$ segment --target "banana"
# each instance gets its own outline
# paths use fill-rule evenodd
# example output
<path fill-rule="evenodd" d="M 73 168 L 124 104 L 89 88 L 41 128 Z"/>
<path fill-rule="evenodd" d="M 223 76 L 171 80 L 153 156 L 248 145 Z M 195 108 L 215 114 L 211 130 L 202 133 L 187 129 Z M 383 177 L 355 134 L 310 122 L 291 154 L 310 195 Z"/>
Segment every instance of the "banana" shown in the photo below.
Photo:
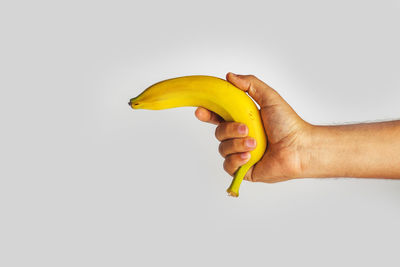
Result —
<path fill-rule="evenodd" d="M 208 76 L 195 75 L 175 78 L 170 79 L 159 82 L 149 87 L 136 97 L 130 100 L 129 105 L 134 109 L 140 109 L 159 110 L 186 106 L 203 107 L 212 111 L 218 114 L 226 121 L 233 121 L 246 124 L 248 128 L 248 136 L 256 139 L 257 146 L 254 150 L 250 152 L 251 157 L 249 161 L 238 169 L 235 173 L 232 182 L 227 191 L 230 196 L 238 197 L 240 184 L 250 167 L 260 160 L 264 153 L 267 145 L 267 140 L 258 108 L 250 97 L 244 92 L 225 80 L 216 77 Z"/>

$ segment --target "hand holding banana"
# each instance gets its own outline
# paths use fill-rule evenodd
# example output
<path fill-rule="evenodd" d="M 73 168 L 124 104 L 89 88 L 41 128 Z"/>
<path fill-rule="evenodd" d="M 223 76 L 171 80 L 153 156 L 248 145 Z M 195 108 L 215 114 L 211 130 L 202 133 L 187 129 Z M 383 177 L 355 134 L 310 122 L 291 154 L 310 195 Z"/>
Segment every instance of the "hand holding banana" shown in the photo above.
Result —
<path fill-rule="evenodd" d="M 227 192 L 232 196 L 237 196 L 242 179 L 252 181 L 275 182 L 295 178 L 301 166 L 300 158 L 296 152 L 296 147 L 298 134 L 308 126 L 279 95 L 276 91 L 252 75 L 236 75 L 228 72 L 226 81 L 215 77 L 205 76 L 188 76 L 166 80 L 152 85 L 135 98 L 131 99 L 130 104 L 133 109 L 152 109 L 156 110 L 186 106 L 197 106 L 196 115 L 200 120 L 212 123 L 219 124 L 216 130 L 216 138 L 222 142 L 219 149 L 221 156 L 225 157 L 224 168 L 234 178 Z M 260 106 L 259 110 L 245 92 L 249 94 Z M 268 135 L 268 148 L 267 150 L 267 139 Z"/>

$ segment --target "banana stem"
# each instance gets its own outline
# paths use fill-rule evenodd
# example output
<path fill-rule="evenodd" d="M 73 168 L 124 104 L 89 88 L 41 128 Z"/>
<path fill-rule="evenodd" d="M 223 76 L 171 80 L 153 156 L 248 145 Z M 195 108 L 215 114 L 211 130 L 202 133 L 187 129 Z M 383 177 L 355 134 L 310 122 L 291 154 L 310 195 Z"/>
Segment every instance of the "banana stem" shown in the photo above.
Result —
<path fill-rule="evenodd" d="M 241 166 L 236 172 L 233 179 L 231 184 L 227 190 L 228 194 L 233 197 L 238 197 L 239 195 L 239 189 L 242 181 L 244 177 L 248 170 L 249 170 L 250 166 Z"/>

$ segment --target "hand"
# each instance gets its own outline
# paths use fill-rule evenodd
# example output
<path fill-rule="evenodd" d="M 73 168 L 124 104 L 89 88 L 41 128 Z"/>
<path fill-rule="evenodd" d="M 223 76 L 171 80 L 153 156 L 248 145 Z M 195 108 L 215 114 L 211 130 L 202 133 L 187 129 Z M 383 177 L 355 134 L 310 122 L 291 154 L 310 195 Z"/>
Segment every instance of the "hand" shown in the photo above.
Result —
<path fill-rule="evenodd" d="M 249 181 L 258 182 L 265 182 L 269 183 L 283 181 L 300 177 L 304 163 L 302 155 L 302 150 L 307 140 L 311 127 L 311 125 L 301 119 L 282 97 L 273 89 L 253 75 L 236 75 L 229 72 L 226 76 L 226 80 L 247 93 L 257 102 L 260 107 L 260 112 L 268 140 L 268 145 L 265 153 L 260 161 L 250 168 L 244 179 Z M 213 123 L 218 125 L 215 132 L 216 138 L 220 141 L 219 152 L 225 158 L 224 165 L 224 170 L 233 176 L 236 170 L 243 165 L 249 160 L 250 152 L 255 147 L 251 147 L 251 138 L 247 137 L 247 129 L 243 124 L 235 122 L 226 122 L 218 115 L 204 108 L 200 107 L 196 110 L 195 114 L 198 119 L 205 122 Z"/>

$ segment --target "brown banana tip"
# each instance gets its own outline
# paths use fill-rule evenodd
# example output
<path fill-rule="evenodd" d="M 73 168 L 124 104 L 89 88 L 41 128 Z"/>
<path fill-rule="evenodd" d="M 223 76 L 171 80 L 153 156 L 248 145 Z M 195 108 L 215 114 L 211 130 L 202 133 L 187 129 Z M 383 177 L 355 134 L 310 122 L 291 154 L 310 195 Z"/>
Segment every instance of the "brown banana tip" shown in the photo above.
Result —
<path fill-rule="evenodd" d="M 226 192 L 228 193 L 228 196 L 234 197 L 236 198 L 240 195 L 238 194 L 237 194 L 231 191 Z"/>

